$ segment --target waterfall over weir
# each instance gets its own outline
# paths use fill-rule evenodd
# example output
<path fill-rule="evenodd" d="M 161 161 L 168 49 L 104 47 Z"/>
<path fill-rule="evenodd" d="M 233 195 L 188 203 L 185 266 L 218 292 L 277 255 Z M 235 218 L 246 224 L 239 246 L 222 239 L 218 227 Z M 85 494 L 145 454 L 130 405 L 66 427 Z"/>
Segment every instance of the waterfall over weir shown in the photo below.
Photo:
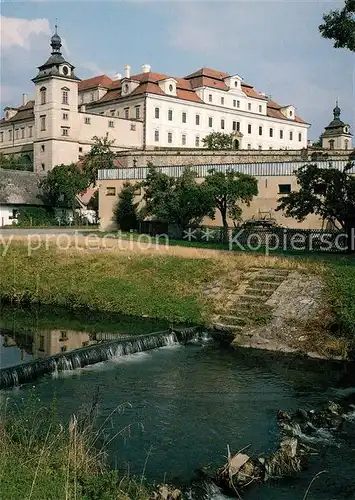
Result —
<path fill-rule="evenodd" d="M 176 330 L 172 329 L 160 332 L 143 335 L 138 335 L 119 339 L 115 341 L 98 343 L 92 346 L 82 348 L 61 354 L 58 354 L 0 370 L 0 389 L 6 389 L 26 383 L 44 375 L 73 370 L 109 360 L 116 357 L 132 354 L 179 343 L 183 344 L 196 339 L 199 335 L 199 329 L 195 327 Z"/>

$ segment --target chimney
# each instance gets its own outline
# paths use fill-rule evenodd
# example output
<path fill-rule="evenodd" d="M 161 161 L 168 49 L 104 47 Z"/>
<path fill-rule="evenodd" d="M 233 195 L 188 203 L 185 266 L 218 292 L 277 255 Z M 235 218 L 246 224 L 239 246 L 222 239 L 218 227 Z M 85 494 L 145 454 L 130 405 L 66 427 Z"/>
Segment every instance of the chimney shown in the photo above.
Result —
<path fill-rule="evenodd" d="M 131 72 L 131 66 L 129 65 L 125 65 L 124 70 L 124 77 L 126 78 L 130 78 Z"/>
<path fill-rule="evenodd" d="M 116 73 L 113 77 L 114 82 L 115 81 L 118 81 L 122 79 L 122 74 L 120 73 Z"/>
<path fill-rule="evenodd" d="M 22 105 L 24 106 L 26 105 L 28 101 L 28 97 L 26 93 L 23 93 L 22 96 Z"/>
<path fill-rule="evenodd" d="M 149 73 L 151 70 L 151 66 L 147 64 L 143 64 L 141 68 L 142 69 L 142 73 Z"/>

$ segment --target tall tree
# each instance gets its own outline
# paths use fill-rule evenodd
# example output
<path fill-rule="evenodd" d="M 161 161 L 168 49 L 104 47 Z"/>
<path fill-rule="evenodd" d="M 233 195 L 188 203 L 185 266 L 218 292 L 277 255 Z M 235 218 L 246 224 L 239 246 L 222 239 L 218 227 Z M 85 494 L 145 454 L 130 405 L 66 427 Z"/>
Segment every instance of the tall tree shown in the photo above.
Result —
<path fill-rule="evenodd" d="M 135 193 L 137 186 L 128 182 L 124 182 L 123 188 L 119 193 L 117 205 L 114 211 L 114 218 L 121 230 L 126 231 L 135 230 L 138 226 L 138 221 L 137 208 L 139 203 L 135 202 Z"/>
<path fill-rule="evenodd" d="M 41 182 L 40 186 L 43 192 L 44 199 L 51 207 L 58 207 L 69 208 L 74 211 L 76 207 L 76 196 L 86 190 L 89 184 L 89 179 L 79 167 L 75 164 L 71 164 L 67 165 L 61 164 L 52 169 Z"/>
<path fill-rule="evenodd" d="M 108 132 L 103 138 L 96 136 L 92 137 L 94 142 L 89 153 L 85 157 L 83 163 L 83 169 L 85 173 L 90 180 L 90 184 L 95 185 L 97 178 L 97 173 L 99 169 L 109 169 L 114 168 L 115 154 L 112 150 L 112 147 L 115 141 L 108 138 Z"/>
<path fill-rule="evenodd" d="M 324 38 L 331 39 L 334 41 L 334 48 L 346 48 L 351 51 L 355 51 L 355 0 L 346 0 L 344 8 L 340 10 L 333 10 L 323 16 L 324 23 L 319 26 L 320 32 Z"/>
<path fill-rule="evenodd" d="M 209 173 L 204 182 L 205 189 L 209 194 L 213 201 L 213 207 L 219 210 L 221 216 L 225 234 L 226 237 L 228 230 L 228 217 L 237 220 L 241 218 L 242 212 L 241 204 L 246 204 L 248 207 L 254 196 L 258 195 L 258 187 L 256 178 L 248 175 L 230 170 L 223 172 L 219 172 L 213 169 Z"/>
<path fill-rule="evenodd" d="M 355 226 L 355 179 L 353 175 L 349 175 L 349 171 L 355 164 L 350 162 L 342 171 L 334 168 L 322 168 L 314 164 L 304 166 L 299 169 L 296 174 L 299 189 L 279 199 L 279 204 L 277 210 L 284 210 L 287 217 L 292 217 L 299 221 L 303 221 L 308 215 L 313 214 L 317 215 L 322 219 L 331 222 L 336 227 L 343 230 L 350 236 Z"/>
<path fill-rule="evenodd" d="M 220 132 L 212 132 L 206 136 L 203 140 L 204 145 L 207 149 L 212 150 L 227 150 L 233 148 L 233 138 L 232 134 L 228 134 Z"/>
<path fill-rule="evenodd" d="M 186 167 L 180 177 L 176 178 L 171 177 L 158 171 L 154 166 L 150 165 L 148 174 L 146 180 L 141 183 L 141 187 L 145 190 L 143 198 L 145 202 L 144 215 L 153 217 L 159 221 L 177 225 L 182 228 L 188 227 L 190 225 L 199 224 L 204 216 L 213 214 L 211 199 L 208 192 L 205 190 L 203 185 L 197 183 L 196 178 L 196 174 L 190 167 Z"/>

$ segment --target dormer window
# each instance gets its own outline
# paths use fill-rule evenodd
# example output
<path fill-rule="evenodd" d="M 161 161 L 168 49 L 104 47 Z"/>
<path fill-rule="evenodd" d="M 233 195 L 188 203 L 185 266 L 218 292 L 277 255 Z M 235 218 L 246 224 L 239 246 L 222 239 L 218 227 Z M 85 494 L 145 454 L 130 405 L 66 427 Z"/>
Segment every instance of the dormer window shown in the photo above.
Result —
<path fill-rule="evenodd" d="M 66 77 L 67 74 L 68 76 L 69 70 L 67 66 L 63 66 L 63 73 Z"/>
<path fill-rule="evenodd" d="M 237 81 L 239 80 L 235 80 L 234 82 L 234 86 L 237 87 L 238 87 L 239 82 Z"/>
<path fill-rule="evenodd" d="M 43 86 L 40 90 L 40 97 L 41 105 L 47 104 L 46 103 L 46 88 L 44 87 Z"/>
<path fill-rule="evenodd" d="M 172 84 L 170 84 L 169 87 L 169 91 L 172 92 L 173 92 L 174 88 Z"/>
<path fill-rule="evenodd" d="M 293 112 L 291 111 L 289 111 L 289 116 L 292 117 L 293 116 Z"/>

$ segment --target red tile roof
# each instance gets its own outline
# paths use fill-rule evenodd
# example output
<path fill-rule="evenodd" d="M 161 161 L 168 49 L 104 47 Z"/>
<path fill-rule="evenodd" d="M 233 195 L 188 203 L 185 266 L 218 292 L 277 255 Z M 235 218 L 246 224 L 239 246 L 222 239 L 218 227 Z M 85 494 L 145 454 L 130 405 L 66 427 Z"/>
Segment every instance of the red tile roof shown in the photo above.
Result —
<path fill-rule="evenodd" d="M 160 87 L 158 83 L 165 79 L 172 78 L 177 81 L 177 98 L 184 100 L 201 103 L 203 102 L 197 94 L 195 89 L 201 87 L 208 87 L 226 91 L 229 89 L 224 80 L 230 76 L 228 73 L 204 67 L 182 78 L 154 72 L 141 73 L 131 76 L 130 80 L 139 82 L 138 87 L 129 95 L 133 96 L 142 95 L 148 93 L 159 95 L 164 95 L 164 91 Z M 81 81 L 79 84 L 79 91 L 86 90 L 101 85 L 109 90 L 100 100 L 95 101 L 94 105 L 112 101 L 121 98 L 121 90 L 122 84 L 120 80 L 114 81 L 106 75 L 101 75 L 96 77 Z M 243 81 L 241 86 L 244 93 L 251 98 L 267 101 L 267 115 L 270 117 L 290 121 L 281 111 L 281 106 L 276 102 L 268 99 L 251 85 Z M 294 121 L 301 123 L 307 123 L 303 119 L 296 115 Z"/>
<path fill-rule="evenodd" d="M 87 90 L 101 86 L 106 88 L 110 88 L 113 82 L 112 79 L 107 76 L 108 75 L 103 74 L 98 76 L 83 80 L 79 81 L 78 88 L 79 92 L 82 91 Z"/>

